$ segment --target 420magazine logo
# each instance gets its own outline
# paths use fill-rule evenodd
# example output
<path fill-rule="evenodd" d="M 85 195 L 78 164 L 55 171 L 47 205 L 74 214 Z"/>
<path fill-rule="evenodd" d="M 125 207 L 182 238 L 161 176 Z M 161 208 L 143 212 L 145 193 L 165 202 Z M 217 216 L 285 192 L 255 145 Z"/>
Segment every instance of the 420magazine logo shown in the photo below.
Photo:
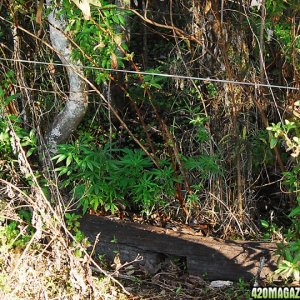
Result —
<path fill-rule="evenodd" d="M 254 299 L 300 299 L 300 287 L 253 287 L 251 291 L 251 298 Z"/>

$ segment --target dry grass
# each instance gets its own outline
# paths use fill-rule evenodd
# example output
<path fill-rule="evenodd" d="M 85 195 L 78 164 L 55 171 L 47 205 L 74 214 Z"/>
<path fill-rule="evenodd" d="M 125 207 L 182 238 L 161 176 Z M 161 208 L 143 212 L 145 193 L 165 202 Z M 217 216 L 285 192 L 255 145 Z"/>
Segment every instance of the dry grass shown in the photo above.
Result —
<path fill-rule="evenodd" d="M 116 281 L 107 273 L 96 265 L 81 243 L 76 242 L 63 223 L 63 219 L 59 219 L 49 213 L 41 214 L 38 208 L 31 205 L 32 213 L 32 228 L 18 217 L 17 211 L 20 201 L 24 203 L 30 199 L 31 204 L 35 202 L 31 197 L 22 195 L 21 190 L 8 183 L 4 188 L 5 181 L 1 180 L 2 186 L 2 192 L 15 190 L 14 199 L 9 199 L 7 193 L 3 193 L 0 212 L 1 219 L 0 228 L 0 299 L 100 299 L 126 299 L 126 296 Z M 99 276 L 93 276 L 91 268 L 97 268 Z M 7 225 L 17 222 L 18 226 L 14 229 Z M 40 201 L 35 201 L 36 207 Z"/>
<path fill-rule="evenodd" d="M 51 203 L 44 193 L 29 163 L 18 138 L 11 125 L 11 145 L 17 161 L 14 165 L 16 176 L 6 180 L 0 178 L 0 299 L 6 300 L 26 299 L 126 299 L 129 294 L 117 280 L 99 266 L 86 251 L 87 242 L 84 238 L 79 243 L 66 226 L 64 216 L 67 209 L 60 196 L 56 186 L 50 198 Z M 20 217 L 20 210 L 26 211 L 30 216 L 30 220 Z M 30 184 L 23 185 L 26 177 Z M 92 269 L 97 271 L 97 277 L 92 273 Z"/>

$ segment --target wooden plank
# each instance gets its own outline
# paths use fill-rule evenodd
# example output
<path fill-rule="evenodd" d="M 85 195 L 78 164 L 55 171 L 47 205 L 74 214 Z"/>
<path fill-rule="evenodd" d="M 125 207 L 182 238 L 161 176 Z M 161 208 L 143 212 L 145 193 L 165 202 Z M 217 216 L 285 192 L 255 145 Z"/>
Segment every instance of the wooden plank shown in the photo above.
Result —
<path fill-rule="evenodd" d="M 238 280 L 239 278 L 250 279 L 256 274 L 260 259 L 264 256 L 266 259 L 266 264 L 261 274 L 265 278 L 271 271 L 275 270 L 276 264 L 276 257 L 274 253 L 277 246 L 273 243 L 245 241 L 228 241 L 215 238 L 205 237 L 176 232 L 175 231 L 153 226 L 114 220 L 98 216 L 87 215 L 82 219 L 81 226 L 82 231 L 93 241 L 98 233 L 100 233 L 100 241 L 97 247 L 97 251 L 106 253 L 112 255 L 114 249 L 120 252 L 121 259 L 123 254 L 127 259 L 133 259 L 138 254 L 142 254 L 145 260 L 153 260 L 156 264 L 161 258 L 160 254 L 186 257 L 188 272 L 193 275 L 201 276 L 205 275 L 209 279 Z"/>

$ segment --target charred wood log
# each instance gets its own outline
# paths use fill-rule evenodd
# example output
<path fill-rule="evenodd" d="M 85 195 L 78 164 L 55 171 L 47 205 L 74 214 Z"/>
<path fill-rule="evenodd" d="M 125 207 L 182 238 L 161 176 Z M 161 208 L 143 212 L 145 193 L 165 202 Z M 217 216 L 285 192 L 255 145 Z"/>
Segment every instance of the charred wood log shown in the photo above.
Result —
<path fill-rule="evenodd" d="M 82 231 L 93 241 L 100 232 L 100 240 L 95 250 L 100 254 L 106 254 L 112 258 L 114 250 L 118 251 L 123 261 L 134 260 L 138 254 L 144 256 L 144 260 L 150 259 L 153 262 L 147 262 L 151 273 L 157 269 L 154 264 L 159 264 L 163 258 L 170 255 L 185 258 L 187 262 L 187 269 L 190 275 L 204 276 L 209 279 L 236 280 L 242 278 L 247 280 L 253 278 L 257 271 L 261 258 L 265 256 L 266 262 L 265 266 L 261 272 L 261 278 L 267 277 L 271 272 L 275 270 L 277 257 L 275 255 L 276 246 L 275 243 L 244 241 L 230 241 L 196 235 L 188 234 L 158 227 L 108 219 L 104 217 L 87 215 L 82 219 L 81 226 Z"/>

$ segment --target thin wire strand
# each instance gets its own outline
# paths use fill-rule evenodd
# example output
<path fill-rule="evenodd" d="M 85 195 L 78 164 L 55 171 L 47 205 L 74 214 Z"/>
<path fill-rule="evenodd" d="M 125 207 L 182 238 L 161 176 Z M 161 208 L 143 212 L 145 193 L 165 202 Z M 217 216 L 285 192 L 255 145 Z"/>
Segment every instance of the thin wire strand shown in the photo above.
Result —
<path fill-rule="evenodd" d="M 218 79 L 207 77 L 198 77 L 172 74 L 141 71 L 137 71 L 122 69 L 117 69 L 107 68 L 88 66 L 78 66 L 74 64 L 66 64 L 55 62 L 50 62 L 34 61 L 19 59 L 1 58 L 0 56 L 0 61 L 9 61 L 25 63 L 32 64 L 46 65 L 50 65 L 68 67 L 80 67 L 85 69 L 89 69 L 103 71 L 121 73 L 147 75 L 164 77 L 167 78 L 180 79 L 197 80 L 205 82 L 213 82 L 227 84 L 243 85 L 257 87 L 255 88 L 262 87 L 275 88 L 280 89 L 291 90 L 295 90 L 300 91 L 300 88 L 287 86 L 277 85 L 258 83 L 252 82 L 238 81 L 223 79 Z"/>

